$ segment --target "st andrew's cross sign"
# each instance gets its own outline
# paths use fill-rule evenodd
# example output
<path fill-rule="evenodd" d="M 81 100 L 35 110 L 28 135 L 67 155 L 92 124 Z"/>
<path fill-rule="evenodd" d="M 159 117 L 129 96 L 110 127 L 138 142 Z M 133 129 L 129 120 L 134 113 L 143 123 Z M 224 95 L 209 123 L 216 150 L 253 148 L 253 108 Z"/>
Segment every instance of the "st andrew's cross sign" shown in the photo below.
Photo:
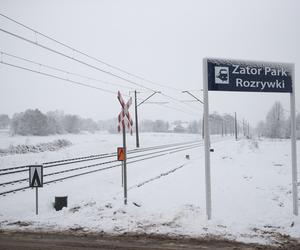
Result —
<path fill-rule="evenodd" d="M 252 92 L 267 92 L 290 93 L 290 106 L 291 128 L 292 182 L 293 204 L 293 211 L 294 215 L 298 215 L 297 173 L 296 140 L 295 106 L 295 89 L 294 64 L 283 63 L 261 62 L 234 60 L 223 59 L 203 58 L 203 89 L 204 111 L 204 132 L 205 166 L 206 203 L 206 213 L 209 220 L 211 217 L 211 188 L 210 165 L 210 140 L 208 124 L 209 111 L 208 96 L 208 91 L 229 91 Z"/>
<path fill-rule="evenodd" d="M 133 121 L 130 115 L 129 110 L 130 105 L 131 107 L 132 102 L 132 98 L 130 98 L 126 104 L 119 90 L 118 93 L 118 99 L 121 105 L 122 109 L 118 116 L 118 131 L 119 133 L 122 129 L 126 129 L 126 126 L 130 131 L 130 132 L 132 136 L 132 131 Z"/>

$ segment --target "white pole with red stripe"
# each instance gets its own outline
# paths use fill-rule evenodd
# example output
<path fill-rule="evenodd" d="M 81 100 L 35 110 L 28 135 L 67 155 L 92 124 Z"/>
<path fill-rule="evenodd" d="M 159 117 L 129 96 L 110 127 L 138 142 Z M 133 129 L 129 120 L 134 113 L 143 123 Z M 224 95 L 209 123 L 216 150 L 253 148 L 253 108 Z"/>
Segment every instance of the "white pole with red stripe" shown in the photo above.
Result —
<path fill-rule="evenodd" d="M 124 204 L 127 205 L 127 167 L 126 163 L 127 159 L 126 136 L 126 126 L 132 135 L 132 129 L 133 121 L 128 110 L 132 103 L 132 98 L 130 98 L 126 104 L 119 90 L 118 92 L 118 99 L 121 105 L 122 109 L 118 116 L 118 132 L 121 132 L 122 129 L 123 137 L 123 144 L 124 158 L 122 166 L 122 176 L 124 192 Z"/>

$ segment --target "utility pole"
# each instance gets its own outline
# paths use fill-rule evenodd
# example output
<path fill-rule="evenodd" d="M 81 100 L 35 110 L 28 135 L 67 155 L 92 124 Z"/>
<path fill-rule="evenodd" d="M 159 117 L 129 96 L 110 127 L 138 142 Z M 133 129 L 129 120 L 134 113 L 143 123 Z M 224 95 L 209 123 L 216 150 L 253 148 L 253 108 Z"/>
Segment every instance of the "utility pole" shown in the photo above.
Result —
<path fill-rule="evenodd" d="M 204 139 L 204 115 L 203 113 L 202 126 L 202 139 Z"/>
<path fill-rule="evenodd" d="M 250 136 L 250 129 L 249 122 L 247 122 L 248 132 L 248 139 Z"/>
<path fill-rule="evenodd" d="M 141 102 L 138 105 L 137 102 L 137 93 L 140 93 L 135 90 L 134 92 L 135 96 L 135 121 L 136 137 L 136 147 L 138 148 L 140 147 L 139 138 L 138 120 L 138 106 L 139 106 L 148 100 L 153 96 L 158 93 L 162 93 L 160 91 L 156 91 L 154 92 L 146 98 Z"/>
<path fill-rule="evenodd" d="M 221 122 L 222 130 L 222 138 L 224 135 L 224 124 L 223 117 Z"/>
<path fill-rule="evenodd" d="M 138 119 L 137 104 L 137 92 L 136 90 L 134 91 L 135 95 L 135 123 L 136 127 L 135 125 L 136 135 L 136 147 L 139 148 L 139 136 L 138 123 Z"/>
<path fill-rule="evenodd" d="M 204 104 L 202 100 L 201 100 L 191 93 L 189 91 L 185 90 L 186 91 L 182 91 L 182 93 L 186 93 L 193 97 L 193 98 L 202 104 Z M 203 113 L 202 128 L 202 139 L 204 139 L 204 115 Z"/>
<path fill-rule="evenodd" d="M 235 138 L 237 142 L 237 116 L 235 111 Z"/>

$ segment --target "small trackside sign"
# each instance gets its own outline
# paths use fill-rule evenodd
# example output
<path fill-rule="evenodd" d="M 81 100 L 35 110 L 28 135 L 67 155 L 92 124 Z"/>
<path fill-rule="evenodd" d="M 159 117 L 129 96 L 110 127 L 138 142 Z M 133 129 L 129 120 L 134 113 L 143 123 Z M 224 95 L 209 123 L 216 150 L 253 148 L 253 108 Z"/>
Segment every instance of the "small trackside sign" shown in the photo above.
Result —
<path fill-rule="evenodd" d="M 125 157 L 124 152 L 124 148 L 122 147 L 118 147 L 117 150 L 117 157 L 118 161 L 124 161 Z"/>
<path fill-rule="evenodd" d="M 294 64 L 281 63 L 261 62 L 245 61 L 222 59 L 215 59 L 207 58 L 207 72 L 208 90 L 213 91 L 234 91 L 257 92 L 292 92 L 292 73 L 293 75 Z"/>
<path fill-rule="evenodd" d="M 29 186 L 32 187 L 43 187 L 43 165 L 32 165 L 34 166 L 29 166 Z"/>

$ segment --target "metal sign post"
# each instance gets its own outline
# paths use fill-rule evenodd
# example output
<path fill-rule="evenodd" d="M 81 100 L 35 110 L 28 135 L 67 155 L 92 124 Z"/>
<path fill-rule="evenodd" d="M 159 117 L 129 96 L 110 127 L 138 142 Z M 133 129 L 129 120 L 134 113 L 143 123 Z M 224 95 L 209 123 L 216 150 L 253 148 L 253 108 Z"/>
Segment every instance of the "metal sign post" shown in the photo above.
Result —
<path fill-rule="evenodd" d="M 124 195 L 124 204 L 127 205 L 127 164 L 126 166 L 127 161 L 127 157 L 126 138 L 126 125 L 130 132 L 132 136 L 132 128 L 133 122 L 131 118 L 130 114 L 128 110 L 132 103 L 132 99 L 131 97 L 125 105 L 125 103 L 119 90 L 118 92 L 118 99 L 121 105 L 122 109 L 119 115 L 118 116 L 118 122 L 119 120 L 118 127 L 118 131 L 119 133 L 122 129 L 123 135 L 123 154 L 122 175 L 123 179 Z"/>
<path fill-rule="evenodd" d="M 138 148 L 140 147 L 139 140 L 139 134 L 138 121 L 138 117 L 137 102 L 137 92 L 135 89 L 134 94 L 135 92 L 135 122 L 136 138 L 136 147 Z"/>
<path fill-rule="evenodd" d="M 211 191 L 210 168 L 210 157 L 209 152 L 210 142 L 208 124 L 209 110 L 208 91 L 227 91 L 250 92 L 267 92 L 290 93 L 291 128 L 292 179 L 293 205 L 293 211 L 294 215 L 298 215 L 297 171 L 296 140 L 295 107 L 295 75 L 294 64 L 281 63 L 263 62 L 244 61 L 236 60 L 221 59 L 203 58 L 203 79 L 204 115 L 204 130 L 205 168 L 206 202 L 206 210 L 208 219 L 211 219 Z M 243 130 L 245 134 L 244 122 L 243 120 Z"/>
<path fill-rule="evenodd" d="M 209 124 L 208 120 L 209 116 L 209 106 L 208 93 L 207 72 L 207 62 L 205 59 L 203 62 L 203 89 L 204 111 L 204 117 L 203 115 L 204 123 L 204 138 L 205 160 L 205 179 L 206 201 L 206 209 L 207 219 L 211 219 L 211 186 L 210 165 L 210 143 Z"/>
<path fill-rule="evenodd" d="M 294 86 L 293 91 L 290 93 L 290 106 L 291 126 L 291 141 L 292 161 L 292 183 L 293 203 L 293 213 L 298 216 L 298 197 L 297 182 L 298 184 L 297 177 L 297 157 L 296 150 L 297 152 L 296 135 L 296 127 L 295 110 L 295 88 Z M 293 64 L 292 75 L 292 82 L 293 82 L 295 87 L 295 75 L 294 65 Z"/>
<path fill-rule="evenodd" d="M 127 160 L 127 156 L 126 141 L 126 137 L 125 124 L 123 124 L 122 132 L 123 134 L 123 148 L 124 152 L 123 169 L 123 175 L 124 197 L 124 204 L 127 205 L 127 164 L 126 166 Z"/>
<path fill-rule="evenodd" d="M 38 187 L 36 187 L 36 215 L 38 215 Z"/>
<path fill-rule="evenodd" d="M 121 186 L 124 187 L 124 161 L 122 161 L 121 166 Z"/>
<path fill-rule="evenodd" d="M 38 215 L 38 189 L 39 187 L 43 187 L 43 165 L 32 165 L 34 166 L 29 166 L 29 186 L 31 187 L 35 187 L 36 189 L 36 215 Z"/>

